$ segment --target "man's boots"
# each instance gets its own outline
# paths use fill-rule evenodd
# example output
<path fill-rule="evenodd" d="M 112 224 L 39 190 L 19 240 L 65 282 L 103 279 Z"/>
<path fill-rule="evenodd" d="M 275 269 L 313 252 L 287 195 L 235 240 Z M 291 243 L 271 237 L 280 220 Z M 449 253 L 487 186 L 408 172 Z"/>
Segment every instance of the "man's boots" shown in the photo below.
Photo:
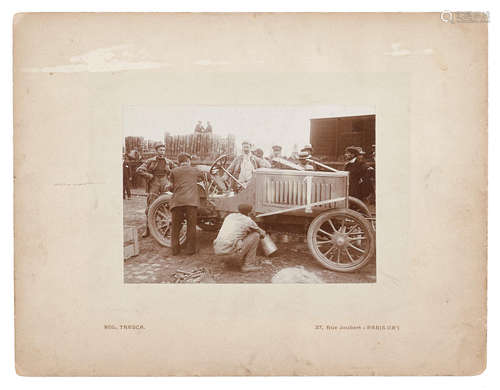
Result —
<path fill-rule="evenodd" d="M 253 272 L 258 271 L 262 269 L 262 267 L 252 264 L 246 258 L 243 260 L 243 264 L 241 266 L 241 272 L 245 272 L 243 273 L 249 272 Z"/>
<path fill-rule="evenodd" d="M 143 238 L 145 238 L 149 236 L 149 227 L 147 224 L 144 232 L 142 235 Z"/>

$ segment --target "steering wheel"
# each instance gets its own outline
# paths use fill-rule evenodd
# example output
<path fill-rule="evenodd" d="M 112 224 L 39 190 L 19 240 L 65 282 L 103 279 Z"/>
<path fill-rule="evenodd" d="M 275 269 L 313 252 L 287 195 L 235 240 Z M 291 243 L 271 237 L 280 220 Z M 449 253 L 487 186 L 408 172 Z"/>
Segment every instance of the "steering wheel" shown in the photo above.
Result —
<path fill-rule="evenodd" d="M 227 188 L 231 188 L 231 179 L 241 187 L 245 187 L 229 172 L 226 168 L 231 157 L 230 155 L 222 155 L 216 159 L 210 167 L 209 171 L 212 176 L 222 178 L 220 175 L 222 171 L 226 175 L 226 180 L 224 180 L 224 183 Z"/>
<path fill-rule="evenodd" d="M 210 174 L 214 175 L 218 175 L 221 170 L 227 172 L 225 168 L 228 162 L 230 156 L 228 155 L 222 155 L 216 159 L 210 167 L 210 171 L 209 169 Z"/>

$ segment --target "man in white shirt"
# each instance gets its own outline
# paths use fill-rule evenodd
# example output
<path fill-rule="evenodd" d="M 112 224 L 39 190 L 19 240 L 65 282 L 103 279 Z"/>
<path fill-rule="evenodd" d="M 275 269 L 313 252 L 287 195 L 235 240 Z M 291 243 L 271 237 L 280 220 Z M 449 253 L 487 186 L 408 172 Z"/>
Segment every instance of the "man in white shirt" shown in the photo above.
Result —
<path fill-rule="evenodd" d="M 255 265 L 256 253 L 260 237 L 264 237 L 266 232 L 257 225 L 248 215 L 252 210 L 252 206 L 248 204 L 240 204 L 238 207 L 238 213 L 232 213 L 226 217 L 216 239 L 214 241 L 214 251 L 216 255 L 229 257 L 238 260 L 241 264 L 241 272 L 247 272 L 257 271 L 262 268 Z"/>
<path fill-rule="evenodd" d="M 272 166 L 267 161 L 252 154 L 251 153 L 251 144 L 247 141 L 242 142 L 242 154 L 236 157 L 227 169 L 228 172 L 239 181 L 245 189 L 252 177 L 254 172 L 257 168 L 269 168 Z M 227 180 L 229 176 L 225 173 L 222 180 Z"/>

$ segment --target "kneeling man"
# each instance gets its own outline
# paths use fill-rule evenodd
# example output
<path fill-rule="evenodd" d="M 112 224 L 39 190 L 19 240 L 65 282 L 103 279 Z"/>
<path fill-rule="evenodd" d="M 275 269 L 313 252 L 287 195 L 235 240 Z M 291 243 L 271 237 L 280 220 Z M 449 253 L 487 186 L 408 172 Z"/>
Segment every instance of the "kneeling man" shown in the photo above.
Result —
<path fill-rule="evenodd" d="M 248 204 L 239 204 L 238 209 L 239 213 L 232 213 L 226 217 L 216 239 L 214 241 L 214 251 L 216 255 L 226 256 L 234 258 L 241 262 L 241 272 L 248 272 L 260 270 L 262 268 L 255 265 L 256 253 L 260 237 L 264 237 L 266 232 L 257 225 L 248 215 L 252 210 L 252 206 Z"/>

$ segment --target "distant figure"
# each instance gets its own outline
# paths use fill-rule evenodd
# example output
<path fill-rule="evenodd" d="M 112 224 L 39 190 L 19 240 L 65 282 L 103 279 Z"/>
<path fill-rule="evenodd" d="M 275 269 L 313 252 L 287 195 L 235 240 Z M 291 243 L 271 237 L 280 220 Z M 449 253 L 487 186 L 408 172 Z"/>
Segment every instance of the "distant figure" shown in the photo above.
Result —
<path fill-rule="evenodd" d="M 260 148 L 255 149 L 252 153 L 257 157 L 261 159 L 263 159 L 264 155 L 264 153 L 262 149 Z"/>
<path fill-rule="evenodd" d="M 198 121 L 195 127 L 194 132 L 198 134 L 200 134 L 204 132 L 204 127 L 203 129 L 202 122 L 200 121 Z"/>
<path fill-rule="evenodd" d="M 277 169 L 285 169 L 289 168 L 285 166 L 279 162 L 283 159 L 282 154 L 282 147 L 279 145 L 273 145 L 272 148 L 272 153 L 270 157 L 269 156 L 269 160 L 271 163 L 271 167 Z"/>
<path fill-rule="evenodd" d="M 212 133 L 212 126 L 210 122 L 211 121 L 207 121 L 207 125 L 205 129 L 205 133 Z"/>
<path fill-rule="evenodd" d="M 142 157 L 139 152 L 135 149 L 134 149 L 127 153 L 127 158 L 132 161 L 139 161 L 143 158 Z"/>
<path fill-rule="evenodd" d="M 272 157 L 281 157 L 282 149 L 282 147 L 278 145 L 274 145 L 273 147 L 272 145 Z"/>
<path fill-rule="evenodd" d="M 375 146 L 376 145 L 372 145 L 371 148 L 371 152 L 367 159 L 367 161 L 371 162 L 375 162 L 376 151 Z"/>
<path fill-rule="evenodd" d="M 126 195 L 129 200 L 131 197 L 131 193 L 130 186 L 132 179 L 132 171 L 130 165 L 129 166 L 127 155 L 124 155 L 122 164 L 123 166 L 123 199 L 126 199 Z"/>

